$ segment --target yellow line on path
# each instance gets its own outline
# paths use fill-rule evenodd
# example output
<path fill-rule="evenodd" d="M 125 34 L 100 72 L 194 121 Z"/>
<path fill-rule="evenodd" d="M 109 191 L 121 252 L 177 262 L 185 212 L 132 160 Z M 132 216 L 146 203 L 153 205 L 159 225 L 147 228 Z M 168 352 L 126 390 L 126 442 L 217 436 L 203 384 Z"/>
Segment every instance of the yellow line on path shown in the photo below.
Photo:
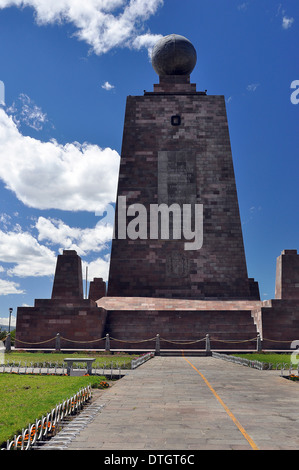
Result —
<path fill-rule="evenodd" d="M 252 439 L 247 433 L 243 427 L 235 417 L 233 414 L 225 404 L 211 385 L 202 373 L 184 356 L 184 351 L 182 351 L 182 355 L 186 362 L 190 364 L 193 369 L 199 374 L 213 394 L 219 402 L 223 407 L 229 416 L 232 420 L 253 449 L 254 450 L 260 450 Z"/>

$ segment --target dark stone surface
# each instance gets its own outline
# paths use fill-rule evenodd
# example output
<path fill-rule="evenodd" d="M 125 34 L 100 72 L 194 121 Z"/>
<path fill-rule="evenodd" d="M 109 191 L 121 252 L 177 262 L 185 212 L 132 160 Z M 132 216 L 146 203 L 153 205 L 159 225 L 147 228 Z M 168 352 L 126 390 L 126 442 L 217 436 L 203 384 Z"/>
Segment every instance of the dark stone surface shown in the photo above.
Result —
<path fill-rule="evenodd" d="M 242 299 L 259 298 L 258 289 L 248 278 L 229 135 L 224 96 L 209 96 L 196 90 L 187 77 L 174 76 L 160 77 L 160 85 L 154 85 L 154 93 L 146 92 L 144 96 L 129 96 L 127 100 L 119 177 L 118 196 L 126 197 L 127 205 L 140 204 L 147 208 L 148 228 L 150 224 L 150 205 L 164 203 L 168 205 L 178 203 L 181 207 L 185 204 L 202 204 L 204 213 L 203 228 L 203 247 L 199 250 L 186 251 L 184 247 L 185 239 L 178 240 L 150 239 L 149 228 L 146 239 L 118 239 L 118 221 L 119 207 L 116 208 L 115 241 L 113 239 L 108 287 L 108 296 L 136 296 L 173 298 L 222 299 Z M 172 116 L 180 116 L 180 125 L 173 125 Z"/>
<path fill-rule="evenodd" d="M 168 75 L 190 75 L 196 65 L 197 57 L 196 50 L 190 41 L 186 38 L 182 36 L 174 34 L 171 34 L 158 41 L 153 50 L 152 57 L 152 64 L 154 69 L 159 76 Z"/>

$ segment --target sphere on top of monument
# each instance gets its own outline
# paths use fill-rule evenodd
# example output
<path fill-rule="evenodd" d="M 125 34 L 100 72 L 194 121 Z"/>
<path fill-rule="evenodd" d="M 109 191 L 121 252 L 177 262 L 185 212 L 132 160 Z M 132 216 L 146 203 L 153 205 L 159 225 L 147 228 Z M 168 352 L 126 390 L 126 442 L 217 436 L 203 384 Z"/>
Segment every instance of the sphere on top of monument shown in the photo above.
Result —
<path fill-rule="evenodd" d="M 168 75 L 190 75 L 196 64 L 197 60 L 197 56 L 195 48 L 189 40 L 183 36 L 175 34 L 166 36 L 159 40 L 154 47 L 152 53 L 152 65 L 154 69 L 159 76 Z"/>

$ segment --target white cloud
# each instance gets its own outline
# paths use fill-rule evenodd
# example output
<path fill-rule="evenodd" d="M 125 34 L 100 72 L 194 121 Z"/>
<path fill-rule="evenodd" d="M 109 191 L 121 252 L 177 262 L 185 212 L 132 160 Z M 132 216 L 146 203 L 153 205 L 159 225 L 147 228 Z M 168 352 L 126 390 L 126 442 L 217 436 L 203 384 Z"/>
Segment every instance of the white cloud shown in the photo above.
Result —
<path fill-rule="evenodd" d="M 1 318 L 0 316 L 0 324 L 2 325 L 9 326 L 9 318 L 7 317 L 3 317 Z M 15 328 L 16 324 L 16 317 L 12 315 L 11 318 L 11 323 L 10 323 L 12 328 Z"/>
<path fill-rule="evenodd" d="M 28 232 L 13 231 L 9 232 L 4 232 L 0 230 L 0 262 L 9 263 L 15 265 L 7 270 L 7 274 L 10 276 L 25 277 L 48 276 L 54 274 L 56 263 L 56 256 L 54 252 L 47 247 L 39 244 L 37 240 Z M 5 286 L 3 283 L 3 289 Z"/>
<path fill-rule="evenodd" d="M 0 264 L 0 272 L 6 272 L 8 277 L 17 277 L 22 278 L 31 277 L 54 276 L 57 258 L 56 252 L 61 252 L 65 249 L 69 249 L 76 250 L 79 256 L 83 257 L 94 253 L 98 253 L 107 249 L 112 239 L 113 233 L 113 227 L 106 216 L 99 221 L 94 228 L 86 228 L 70 227 L 61 220 L 48 219 L 40 216 L 32 228 L 37 230 L 38 234 L 36 239 L 31 233 L 24 231 L 19 227 L 15 230 L 8 232 L 0 231 L 0 262 L 9 264 L 5 268 Z M 89 269 L 89 279 L 95 277 L 102 277 L 107 281 L 109 268 L 109 254 L 103 254 L 102 257 L 90 262 L 82 260 L 85 264 L 88 263 Z M 9 280 L 0 279 L 0 295 L 17 294 L 21 294 L 25 292 L 20 289 L 18 284 Z"/>
<path fill-rule="evenodd" d="M 20 287 L 19 284 L 18 284 L 14 282 L 1 279 L 0 280 L 0 295 L 22 294 L 25 292 L 18 287 Z M 4 319 L 0 319 L 0 323 L 3 324 L 1 320 L 3 320 Z"/>
<path fill-rule="evenodd" d="M 9 225 L 10 227 L 11 221 L 11 216 L 5 213 L 1 213 L 0 216 L 0 224 L 6 229 L 7 229 Z"/>
<path fill-rule="evenodd" d="M 114 85 L 110 84 L 107 80 L 102 86 L 102 88 L 108 91 L 109 91 L 115 88 Z"/>
<path fill-rule="evenodd" d="M 0 108 L 0 177 L 5 183 L 6 187 L 15 193 L 18 199 L 28 206 L 39 209 L 56 209 L 74 211 L 83 210 L 93 212 L 103 210 L 111 202 L 115 202 L 120 157 L 117 152 L 109 148 L 102 149 L 95 145 L 89 144 L 70 143 L 63 146 L 54 140 L 48 142 L 44 142 L 21 134 L 12 118 L 6 114 L 4 110 Z"/>
<path fill-rule="evenodd" d="M 49 242 L 52 244 L 59 244 L 62 249 L 76 250 L 79 256 L 83 256 L 91 252 L 99 252 L 108 247 L 106 244 L 112 240 L 113 230 L 112 225 L 99 221 L 94 228 L 83 228 L 85 229 L 70 227 L 61 220 L 46 219 L 46 218 L 40 216 L 36 224 L 36 228 L 38 231 L 38 241 L 44 241 Z"/>
<path fill-rule="evenodd" d="M 105 255 L 104 258 L 99 258 L 89 263 L 85 263 L 85 266 L 89 267 L 88 268 L 88 273 L 87 273 L 89 281 L 95 278 L 102 278 L 105 282 L 108 280 L 110 261 L 110 255 Z M 86 276 L 86 271 L 87 270 L 83 269 L 83 278 L 87 277 Z"/>
<path fill-rule="evenodd" d="M 135 49 L 139 50 L 143 48 L 147 48 L 148 52 L 149 58 L 151 58 L 152 50 L 158 40 L 162 38 L 162 35 L 155 35 L 148 33 L 136 37 L 132 42 L 132 47 Z"/>
<path fill-rule="evenodd" d="M 107 52 L 115 47 L 131 47 L 134 41 L 141 33 L 145 23 L 163 4 L 163 0 L 83 0 L 0 0 L 0 8 L 5 8 L 13 6 L 20 7 L 30 7 L 34 9 L 35 13 L 36 21 L 39 25 L 43 25 L 53 23 L 72 23 L 77 29 L 76 35 L 78 39 L 84 41 L 91 46 L 93 51 L 99 55 Z"/>
<path fill-rule="evenodd" d="M 282 28 L 285 29 L 289 29 L 292 25 L 294 22 L 294 18 L 292 17 L 283 16 L 282 21 Z"/>
<path fill-rule="evenodd" d="M 6 109 L 7 114 L 12 115 L 14 122 L 18 125 L 21 123 L 26 125 L 32 128 L 37 131 L 42 130 L 44 125 L 48 120 L 46 113 L 44 113 L 40 107 L 36 105 L 32 99 L 27 95 L 22 92 L 19 96 L 17 101 L 14 101 L 12 105 Z"/>

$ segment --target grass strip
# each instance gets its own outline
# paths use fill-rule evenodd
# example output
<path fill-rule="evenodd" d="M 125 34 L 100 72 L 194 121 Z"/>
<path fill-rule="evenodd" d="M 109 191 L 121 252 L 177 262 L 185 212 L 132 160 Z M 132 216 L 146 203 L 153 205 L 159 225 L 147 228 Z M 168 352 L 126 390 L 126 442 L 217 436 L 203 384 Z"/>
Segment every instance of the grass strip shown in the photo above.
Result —
<path fill-rule="evenodd" d="M 274 369 L 278 366 L 286 365 L 286 367 L 290 367 L 292 359 L 295 360 L 292 357 L 292 353 L 283 353 L 279 354 L 275 353 L 246 353 L 242 354 L 238 353 L 233 356 L 244 358 L 250 360 L 255 360 L 266 363 L 271 363 Z"/>
<path fill-rule="evenodd" d="M 11 439 L 30 423 L 32 424 L 54 408 L 57 404 L 61 403 L 72 396 L 85 386 L 98 384 L 105 378 L 98 376 L 81 376 L 77 377 L 65 376 L 48 376 L 28 375 L 6 374 L 0 374 L 0 394 L 1 398 L 0 409 L 0 443 L 2 444 Z"/>
<path fill-rule="evenodd" d="M 63 363 L 65 358 L 70 357 L 74 358 L 85 357 L 92 357 L 97 358 L 93 364 L 93 368 L 102 368 L 105 364 L 108 369 L 112 363 L 115 368 L 119 366 L 122 368 L 130 368 L 132 359 L 135 359 L 139 355 L 120 353 L 112 354 L 94 353 L 89 351 L 85 351 L 73 353 L 58 353 L 52 352 L 48 353 L 40 352 L 32 352 L 12 351 L 5 354 L 5 364 L 13 364 L 24 366 L 26 362 L 28 367 L 31 364 L 45 364 L 46 367 L 51 364 L 53 365 L 57 363 L 60 367 Z"/>

